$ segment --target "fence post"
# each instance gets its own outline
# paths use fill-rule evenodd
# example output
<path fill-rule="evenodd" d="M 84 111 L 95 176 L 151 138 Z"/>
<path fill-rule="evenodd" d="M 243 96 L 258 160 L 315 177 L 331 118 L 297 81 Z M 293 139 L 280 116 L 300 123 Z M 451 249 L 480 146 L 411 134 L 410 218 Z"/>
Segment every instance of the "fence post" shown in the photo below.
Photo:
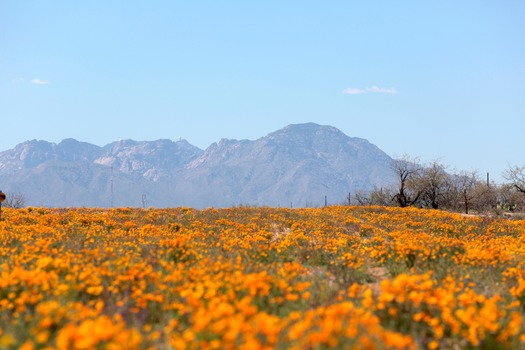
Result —
<path fill-rule="evenodd" d="M 6 195 L 0 190 L 0 220 L 2 220 L 2 202 L 6 199 Z"/>

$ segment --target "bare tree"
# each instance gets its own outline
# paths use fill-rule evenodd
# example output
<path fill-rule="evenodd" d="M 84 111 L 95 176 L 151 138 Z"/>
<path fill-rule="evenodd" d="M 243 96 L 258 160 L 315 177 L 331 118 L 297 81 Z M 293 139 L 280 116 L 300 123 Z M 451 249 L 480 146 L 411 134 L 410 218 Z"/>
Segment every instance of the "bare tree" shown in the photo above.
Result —
<path fill-rule="evenodd" d="M 525 197 L 520 191 L 516 191 L 515 187 L 511 184 L 503 184 L 498 187 L 498 201 L 499 205 L 503 210 L 514 211 L 521 211 L 525 206 Z"/>
<path fill-rule="evenodd" d="M 11 208 L 23 208 L 26 204 L 26 199 L 25 195 L 19 192 L 11 194 L 7 193 L 5 201 L 1 204 L 6 207 Z"/>
<path fill-rule="evenodd" d="M 456 195 L 453 201 L 461 202 L 464 210 L 465 214 L 469 214 L 469 209 L 475 197 L 475 190 L 476 184 L 480 181 L 477 171 L 462 171 L 458 174 L 456 174 L 451 177 L 452 183 L 452 188 Z M 454 209 L 459 209 L 459 207 L 456 207 L 455 203 L 448 204 Z"/>
<path fill-rule="evenodd" d="M 386 206 L 392 206 L 392 191 L 385 189 L 381 188 L 379 189 L 375 189 L 365 194 L 363 191 L 357 191 L 355 194 L 355 199 L 358 205 L 365 206 L 371 205 Z"/>
<path fill-rule="evenodd" d="M 355 200 L 357 204 L 358 205 L 362 206 L 366 206 L 371 205 L 371 201 L 369 195 L 363 191 L 356 191 L 355 194 Z"/>
<path fill-rule="evenodd" d="M 398 189 L 392 199 L 394 201 L 401 207 L 405 207 L 413 205 L 417 202 L 422 193 L 417 187 L 413 186 L 414 180 L 417 179 L 422 171 L 422 167 L 418 163 L 417 159 L 413 159 L 406 155 L 404 155 L 401 159 L 397 159 L 393 161 L 391 168 L 397 178 L 398 184 Z"/>
<path fill-rule="evenodd" d="M 519 166 L 511 167 L 504 173 L 504 178 L 509 181 L 510 181 L 512 185 L 516 188 L 516 190 L 524 194 L 525 194 L 525 165 L 520 167 Z"/>
<path fill-rule="evenodd" d="M 389 189 L 382 188 L 378 189 L 374 189 L 370 194 L 370 198 L 372 205 L 387 206 L 392 206 L 392 202 L 393 192 Z"/>
<path fill-rule="evenodd" d="M 421 199 L 425 206 L 435 209 L 438 209 L 443 202 L 448 193 L 451 186 L 451 182 L 450 177 L 445 170 L 445 166 L 435 161 L 423 169 L 414 180 L 413 183 L 415 190 L 421 193 Z"/>
<path fill-rule="evenodd" d="M 473 208 L 479 212 L 494 210 L 497 206 L 498 198 L 498 190 L 495 184 L 491 184 L 487 185 L 487 183 L 483 181 L 479 181 L 475 183 L 474 192 L 474 198 L 472 201 Z"/>

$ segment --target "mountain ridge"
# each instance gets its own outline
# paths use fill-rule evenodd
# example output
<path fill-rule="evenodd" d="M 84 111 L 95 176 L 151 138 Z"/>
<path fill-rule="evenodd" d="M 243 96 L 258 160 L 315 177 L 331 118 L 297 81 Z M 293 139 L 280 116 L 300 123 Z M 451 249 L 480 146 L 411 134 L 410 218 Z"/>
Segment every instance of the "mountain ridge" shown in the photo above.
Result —
<path fill-rule="evenodd" d="M 249 205 L 292 206 L 322 205 L 326 195 L 332 203 L 344 202 L 347 193 L 389 185 L 392 181 L 392 175 L 389 169 L 392 159 L 376 146 L 365 139 L 347 136 L 337 128 L 313 123 L 292 124 L 254 140 L 222 139 L 203 150 L 184 140 L 174 141 L 163 139 L 151 141 L 121 140 L 98 146 L 68 138 L 57 144 L 39 140 L 26 141 L 0 154 L 0 186 L 5 192 L 21 193 L 26 196 L 28 204 L 58 207 L 79 206 L 94 206 L 101 207 L 150 205 L 155 207 L 189 206 L 198 208 L 214 206 L 221 207 L 245 204 Z"/>

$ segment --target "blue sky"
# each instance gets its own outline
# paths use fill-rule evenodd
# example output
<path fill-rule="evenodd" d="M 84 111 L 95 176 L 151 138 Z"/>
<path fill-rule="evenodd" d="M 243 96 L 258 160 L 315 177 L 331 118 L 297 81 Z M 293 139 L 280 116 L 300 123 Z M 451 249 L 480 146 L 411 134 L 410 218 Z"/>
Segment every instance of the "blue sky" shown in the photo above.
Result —
<path fill-rule="evenodd" d="M 256 139 L 292 123 L 313 122 L 335 126 L 348 135 L 367 139 L 393 157 L 407 153 L 424 161 L 438 160 L 453 169 L 489 171 L 497 180 L 508 165 L 525 165 L 525 2 L 521 0 L 508 1 L 342 1 L 239 1 L 31 0 L 0 0 L 0 152 L 27 140 L 38 139 L 57 142 L 69 137 L 100 145 L 120 139 L 151 140 L 166 138 L 176 140 L 180 137 L 203 149 L 222 138 Z"/>

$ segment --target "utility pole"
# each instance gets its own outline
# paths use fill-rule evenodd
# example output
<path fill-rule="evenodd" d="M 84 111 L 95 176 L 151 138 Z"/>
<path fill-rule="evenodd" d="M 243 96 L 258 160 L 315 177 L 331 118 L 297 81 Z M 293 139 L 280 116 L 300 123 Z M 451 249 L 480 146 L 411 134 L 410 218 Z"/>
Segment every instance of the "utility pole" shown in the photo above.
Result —
<path fill-rule="evenodd" d="M 145 209 L 147 201 L 146 194 L 142 194 L 142 205 L 143 209 Z"/>
<path fill-rule="evenodd" d="M 112 209 L 114 205 L 113 200 L 113 166 L 111 166 L 110 183 L 110 187 L 111 207 Z"/>
<path fill-rule="evenodd" d="M 324 206 L 326 207 L 327 205 L 327 197 L 325 194 Z"/>

